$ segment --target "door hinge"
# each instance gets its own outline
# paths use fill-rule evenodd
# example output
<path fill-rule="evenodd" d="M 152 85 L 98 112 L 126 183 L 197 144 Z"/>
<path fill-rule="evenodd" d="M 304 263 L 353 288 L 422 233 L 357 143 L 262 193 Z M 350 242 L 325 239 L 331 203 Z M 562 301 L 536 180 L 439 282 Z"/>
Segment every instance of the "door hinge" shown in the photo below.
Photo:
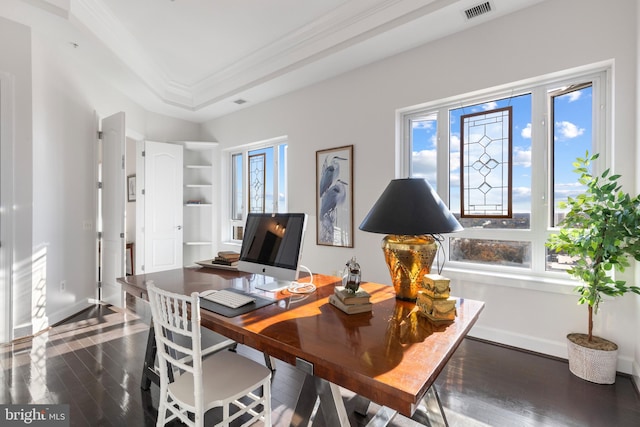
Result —
<path fill-rule="evenodd" d="M 125 237 L 125 233 L 120 233 L 120 238 L 124 238 Z"/>
<path fill-rule="evenodd" d="M 141 271 L 145 271 L 145 267 L 143 264 L 141 267 Z"/>
<path fill-rule="evenodd" d="M 102 131 L 98 131 L 97 133 L 98 135 L 98 139 L 101 140 L 103 139 L 103 133 Z"/>
<path fill-rule="evenodd" d="M 101 239 L 102 237 L 102 232 L 100 232 L 102 231 L 98 232 L 98 238 Z"/>
<path fill-rule="evenodd" d="M 145 189 L 142 189 L 141 192 L 142 195 L 145 195 Z"/>
<path fill-rule="evenodd" d="M 122 168 L 124 171 L 125 167 L 125 157 L 126 156 L 122 155 Z"/>
<path fill-rule="evenodd" d="M 102 189 L 103 187 L 103 183 L 101 182 L 97 182 L 97 187 L 98 189 Z"/>
<path fill-rule="evenodd" d="M 146 151 L 142 151 L 142 157 L 146 157 Z"/>

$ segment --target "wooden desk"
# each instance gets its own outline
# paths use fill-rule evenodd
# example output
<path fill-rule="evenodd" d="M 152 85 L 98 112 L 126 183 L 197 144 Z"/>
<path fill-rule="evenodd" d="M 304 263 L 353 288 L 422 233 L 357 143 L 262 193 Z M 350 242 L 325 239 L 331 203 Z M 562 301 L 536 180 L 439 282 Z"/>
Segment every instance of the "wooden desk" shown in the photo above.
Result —
<path fill-rule="evenodd" d="M 361 286 L 372 295 L 373 312 L 353 315 L 345 314 L 329 304 L 328 299 L 340 278 L 315 274 L 313 279 L 318 291 L 307 295 L 292 295 L 285 290 L 275 294 L 278 302 L 243 315 L 228 318 L 202 309 L 202 325 L 235 340 L 300 368 L 313 375 L 307 387 L 316 387 L 321 395 L 325 383 L 318 383 L 315 379 L 326 380 L 329 384 L 329 391 L 338 401 L 337 416 L 343 426 L 342 401 L 336 398 L 337 385 L 390 409 L 383 417 L 393 416 L 393 410 L 411 418 L 424 398 L 437 398 L 433 383 L 478 317 L 484 306 L 483 302 L 459 299 L 456 320 L 450 323 L 434 324 L 416 312 L 412 303 L 396 300 L 393 287 L 380 284 L 365 282 Z M 180 293 L 189 294 L 195 291 L 232 287 L 267 296 L 275 295 L 254 289 L 265 277 L 243 273 L 219 270 L 186 268 L 118 279 L 125 291 L 139 297 L 146 297 L 146 281 L 153 280 L 157 287 Z M 306 407 L 300 411 L 308 412 L 310 408 Z"/>

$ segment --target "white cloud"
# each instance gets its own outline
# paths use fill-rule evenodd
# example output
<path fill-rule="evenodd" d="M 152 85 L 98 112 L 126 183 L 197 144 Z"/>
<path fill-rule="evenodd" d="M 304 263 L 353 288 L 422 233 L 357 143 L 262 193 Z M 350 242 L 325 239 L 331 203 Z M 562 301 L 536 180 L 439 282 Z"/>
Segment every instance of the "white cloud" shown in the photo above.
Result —
<path fill-rule="evenodd" d="M 584 192 L 586 188 L 584 185 L 576 181 L 577 182 L 563 183 L 556 183 L 554 186 L 554 195 L 556 200 L 565 200 L 569 197 L 575 197 Z"/>
<path fill-rule="evenodd" d="M 484 104 L 481 106 L 482 110 L 486 111 L 496 109 L 497 107 L 497 102 L 493 101 L 492 102 L 488 102 Z"/>
<path fill-rule="evenodd" d="M 529 187 L 513 187 L 512 190 L 512 194 L 514 199 L 519 200 L 525 200 L 530 199 L 531 195 L 531 188 Z"/>
<path fill-rule="evenodd" d="M 436 150 L 422 150 L 412 152 L 412 176 L 424 178 L 431 183 L 431 182 L 435 182 L 436 178 L 437 164 L 437 157 Z"/>
<path fill-rule="evenodd" d="M 580 136 L 585 132 L 585 128 L 580 128 L 576 125 L 570 122 L 566 121 L 562 121 L 560 122 L 556 122 L 556 127 L 560 136 L 565 139 L 571 139 Z"/>
<path fill-rule="evenodd" d="M 460 150 L 460 139 L 459 135 L 453 133 L 450 137 L 450 151 L 453 152 L 459 152 Z"/>
<path fill-rule="evenodd" d="M 452 152 L 450 156 L 450 171 L 452 172 L 456 172 L 456 177 L 458 177 L 457 181 L 459 184 L 459 176 L 458 172 L 460 168 L 460 153 L 459 151 L 457 152 Z"/>
<path fill-rule="evenodd" d="M 582 91 L 575 91 L 571 92 L 561 96 L 560 98 L 566 98 L 569 103 L 574 102 L 580 99 L 582 94 Z"/>
<path fill-rule="evenodd" d="M 530 139 L 531 137 L 531 123 L 527 123 L 526 127 L 522 129 L 521 134 L 521 135 L 523 138 Z"/>
<path fill-rule="evenodd" d="M 520 147 L 514 147 L 513 160 L 514 165 L 517 165 L 527 167 L 531 167 L 531 149 L 525 150 Z"/>
<path fill-rule="evenodd" d="M 425 120 L 415 121 L 415 120 L 411 122 L 414 129 L 431 129 L 434 127 L 435 121 L 431 120 Z"/>

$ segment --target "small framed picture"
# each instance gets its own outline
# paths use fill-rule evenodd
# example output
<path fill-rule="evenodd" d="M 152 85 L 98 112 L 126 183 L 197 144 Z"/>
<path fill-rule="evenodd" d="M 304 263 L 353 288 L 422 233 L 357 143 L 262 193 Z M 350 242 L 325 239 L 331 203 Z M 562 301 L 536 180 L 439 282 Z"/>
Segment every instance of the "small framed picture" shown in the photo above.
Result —
<path fill-rule="evenodd" d="M 131 175 L 127 177 L 127 198 L 128 202 L 132 202 L 136 201 L 136 175 Z"/>
<path fill-rule="evenodd" d="M 316 193 L 317 215 L 317 245 L 323 245 L 341 247 L 353 247 L 353 145 L 316 151 Z"/>

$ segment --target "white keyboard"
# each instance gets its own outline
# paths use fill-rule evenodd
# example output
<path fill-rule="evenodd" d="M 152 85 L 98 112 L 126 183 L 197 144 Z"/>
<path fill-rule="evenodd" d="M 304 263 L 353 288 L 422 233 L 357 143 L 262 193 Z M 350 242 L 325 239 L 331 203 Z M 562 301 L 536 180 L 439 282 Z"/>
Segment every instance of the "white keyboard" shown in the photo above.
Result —
<path fill-rule="evenodd" d="M 246 295 L 238 293 L 228 290 L 211 290 L 200 293 L 200 297 L 227 307 L 232 308 L 237 308 L 256 301 L 256 298 Z"/>

